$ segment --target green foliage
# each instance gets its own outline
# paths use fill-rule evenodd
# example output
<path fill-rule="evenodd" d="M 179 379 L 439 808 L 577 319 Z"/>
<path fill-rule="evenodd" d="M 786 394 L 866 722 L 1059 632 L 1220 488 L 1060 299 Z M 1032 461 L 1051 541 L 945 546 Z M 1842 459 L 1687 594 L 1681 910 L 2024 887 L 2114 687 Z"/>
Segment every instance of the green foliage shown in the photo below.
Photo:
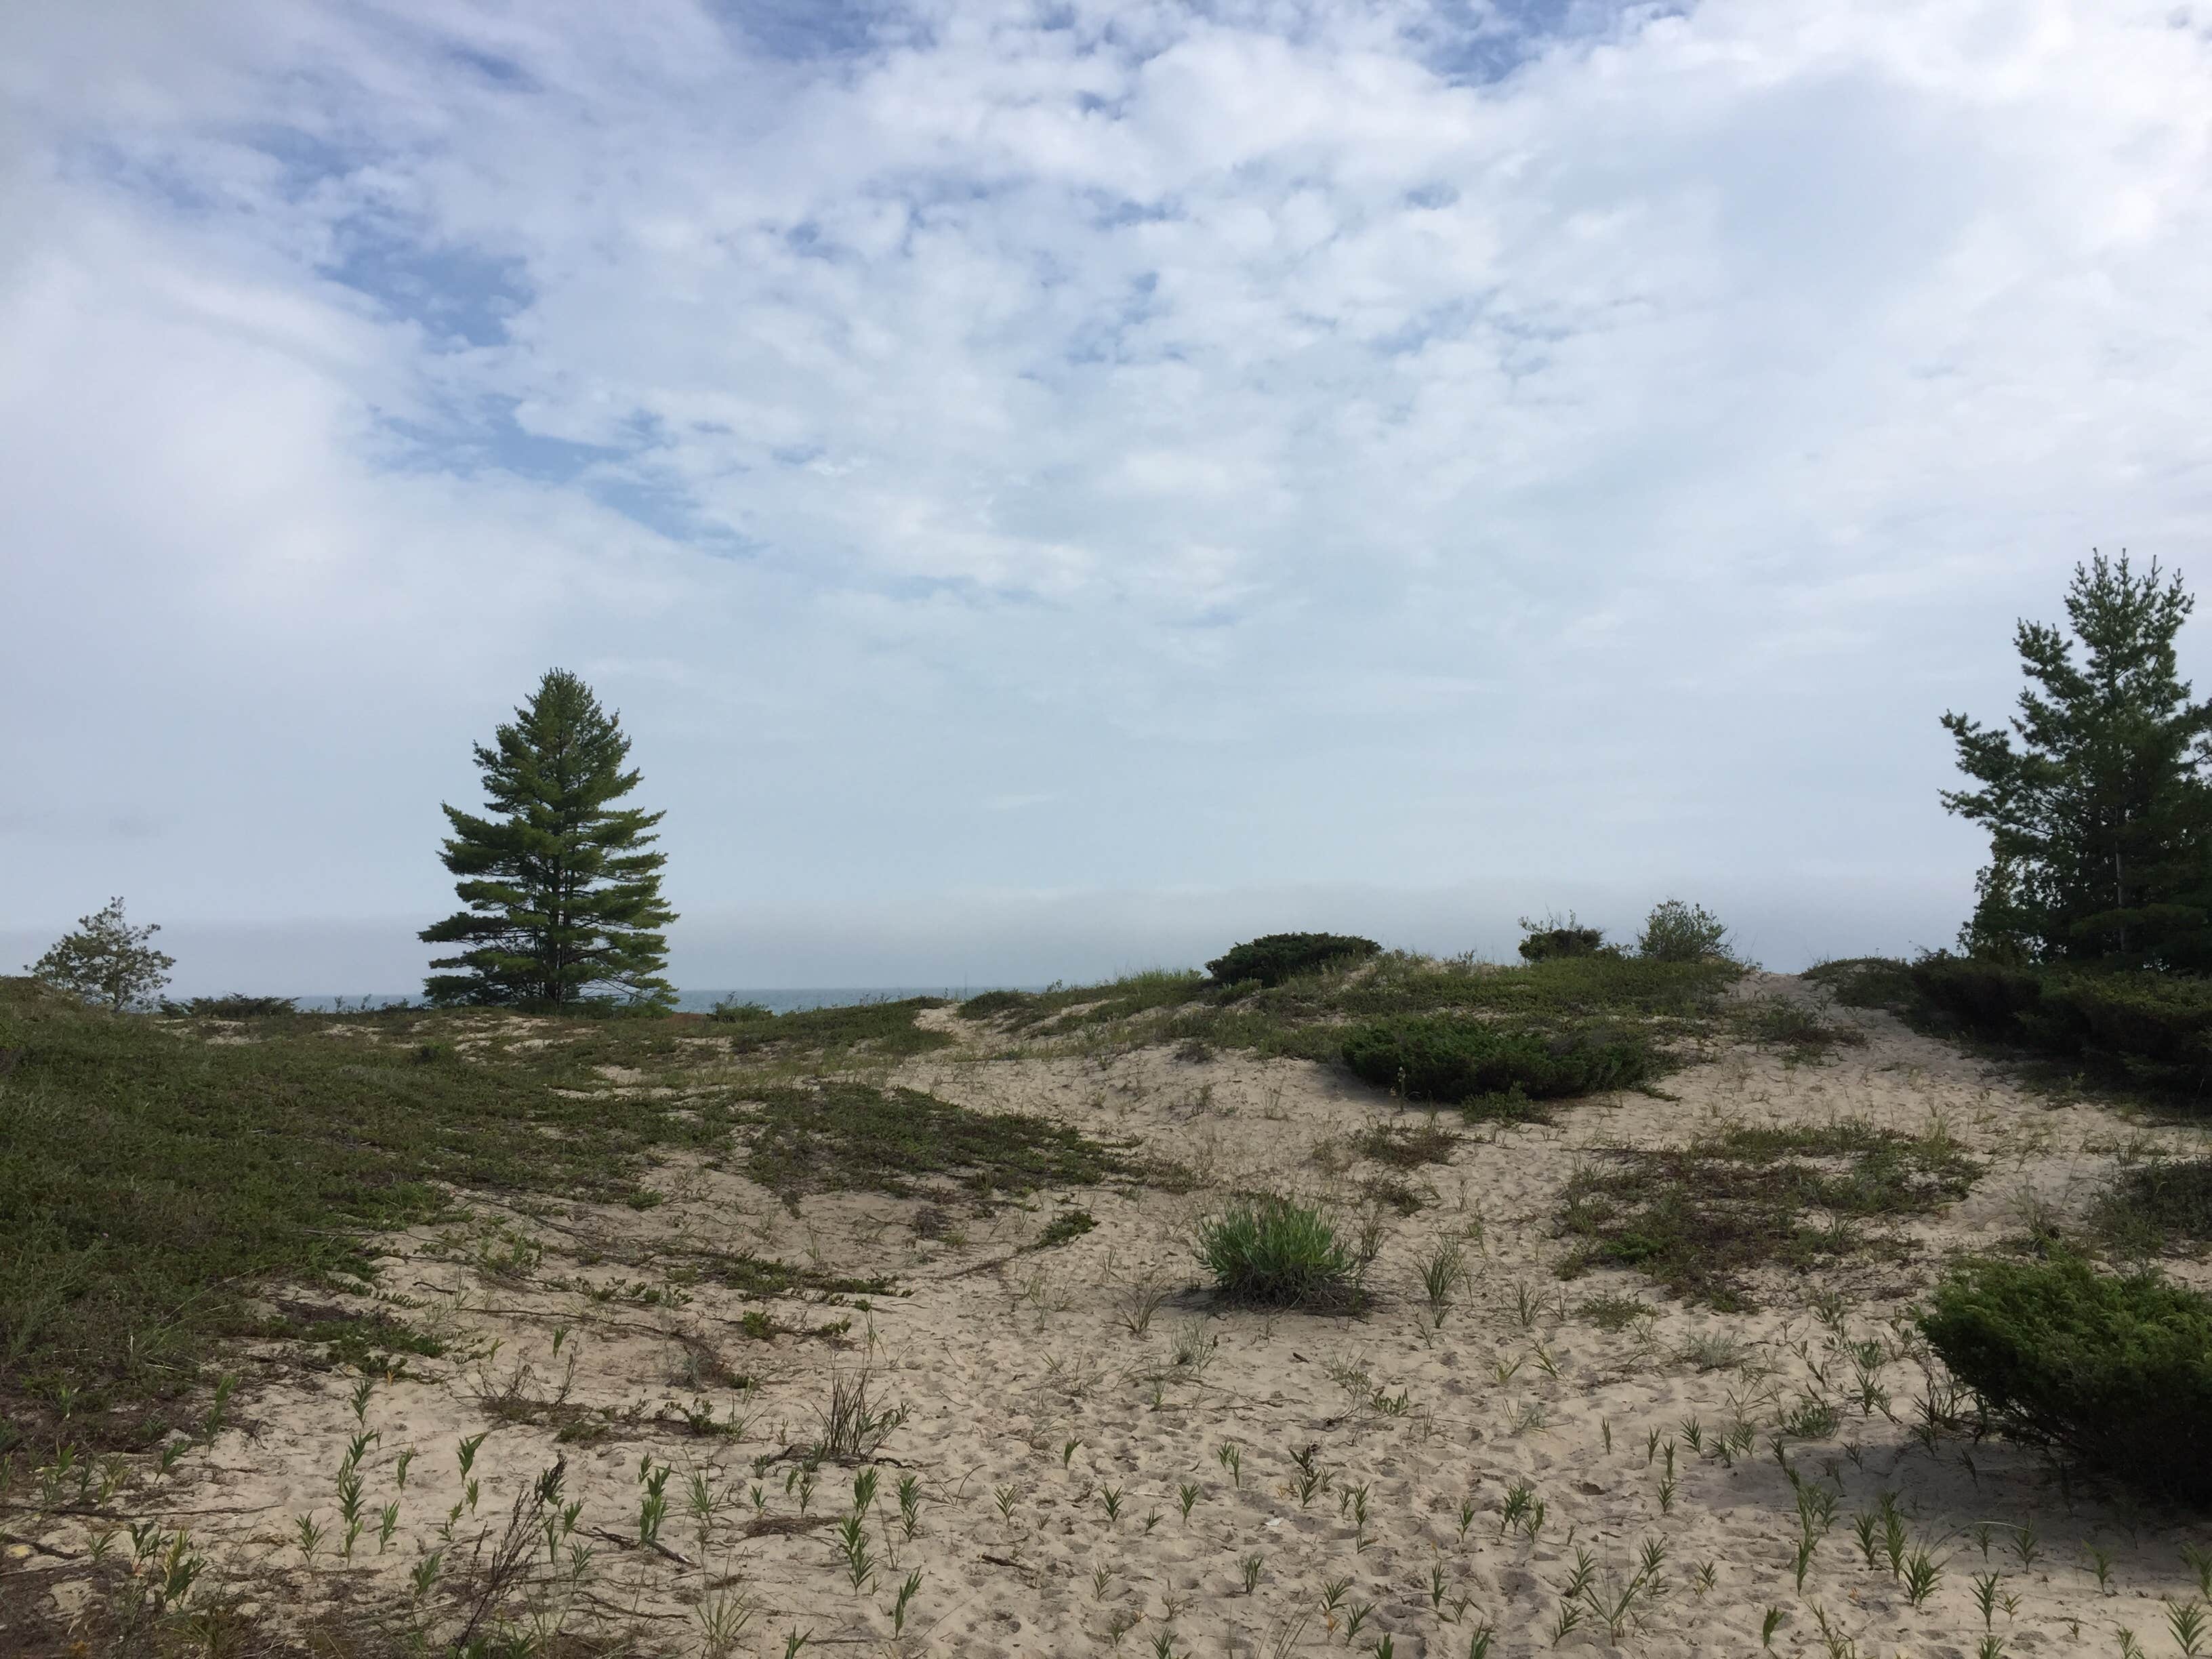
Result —
<path fill-rule="evenodd" d="M 163 999 L 158 1006 L 163 1016 L 239 1020 L 291 1015 L 298 1012 L 295 999 L 234 993 L 215 996 L 195 997 L 181 1002 Z"/>
<path fill-rule="evenodd" d="M 1224 985 L 1254 982 L 1270 988 L 1327 967 L 1352 963 L 1370 958 L 1379 953 L 1380 946 L 1370 939 L 1331 934 L 1296 933 L 1267 935 L 1235 945 L 1218 958 L 1206 964 L 1213 981 Z"/>
<path fill-rule="evenodd" d="M 1967 1192 L 1979 1168 L 1940 1133 L 1916 1139 L 1849 1120 L 1816 1127 L 1739 1127 L 1686 1148 L 1617 1149 L 1577 1170 L 1562 1193 L 1561 1231 L 1578 1241 L 1561 1271 L 1570 1278 L 1598 1265 L 1642 1270 L 1671 1294 L 1732 1312 L 1750 1305 L 1743 1273 L 1767 1264 L 1802 1269 L 1874 1246 L 1861 1223 L 1928 1212 Z"/>
<path fill-rule="evenodd" d="M 494 748 L 476 745 L 474 752 L 495 816 L 486 817 L 444 806 L 453 830 L 441 854 L 465 908 L 421 933 L 423 941 L 466 947 L 431 964 L 462 971 L 429 976 L 425 991 L 434 1003 L 510 1004 L 560 1008 L 591 997 L 613 997 L 659 1009 L 672 1005 L 674 991 L 664 976 L 666 927 L 676 917 L 659 894 L 662 853 L 648 850 L 662 814 L 611 805 L 636 786 L 641 774 L 624 769 L 630 740 L 579 677 L 550 670 L 512 723 L 498 726 Z"/>
<path fill-rule="evenodd" d="M 766 1090 L 744 1119 L 757 1127 L 748 1156 L 748 1171 L 755 1180 L 782 1194 L 828 1190 L 867 1190 L 903 1195 L 916 1176 L 939 1175 L 960 1181 L 979 1200 L 1058 1185 L 1090 1185 L 1133 1171 L 1113 1150 L 1048 1119 L 1025 1114 L 978 1112 L 912 1089 L 885 1090 L 854 1082 L 832 1082 L 817 1089 Z"/>
<path fill-rule="evenodd" d="M 1638 954 L 1653 961 L 1689 963 L 1727 959 L 1729 956 L 1727 927 L 1704 908 L 1672 896 L 1656 905 L 1647 918 L 1638 942 Z"/>
<path fill-rule="evenodd" d="M 2142 1256 L 2172 1250 L 2196 1252 L 2212 1243 L 2212 1158 L 2174 1159 L 2160 1158 L 2120 1171 L 2092 1210 L 2092 1225 L 2117 1249 Z"/>
<path fill-rule="evenodd" d="M 2101 1275 L 2080 1259 L 2063 1257 L 2046 1262 L 1986 1261 L 1962 1265 L 1938 1286 L 1918 1322 L 1931 1347 L 2002 1428 L 2021 1437 L 2066 1449 L 2087 1466 L 2152 1491 L 2199 1504 L 2212 1503 L 2212 1299 L 2153 1273 Z"/>
<path fill-rule="evenodd" d="M 1518 954 L 1529 963 L 1560 957 L 1589 957 L 1605 950 L 1602 929 L 1580 926 L 1571 911 L 1564 921 L 1552 914 L 1535 921 L 1523 916 L 1518 922 L 1525 935 L 1518 945 Z"/>
<path fill-rule="evenodd" d="M 1911 964 L 1909 979 L 1921 1005 L 1974 1035 L 2048 1054 L 2102 1063 L 2149 1087 L 2196 1097 L 2212 1081 L 2212 980 L 2145 970 L 2068 969 L 2014 965 L 1936 953 Z"/>
<path fill-rule="evenodd" d="M 939 998 L 919 997 L 893 1001 L 876 1001 L 791 1012 L 763 1018 L 744 1018 L 732 1022 L 740 1028 L 729 1039 L 732 1054 L 741 1056 L 807 1051 L 827 1055 L 862 1051 L 875 1060 L 904 1059 L 951 1045 L 957 1040 L 945 1032 L 924 1029 L 916 1023 L 921 1012 L 945 1006 Z"/>
<path fill-rule="evenodd" d="M 731 1107 L 711 1097 L 671 1101 L 606 1095 L 597 1064 L 641 1060 L 661 1042 L 647 1022 L 539 1026 L 550 1047 L 508 1049 L 495 1027 L 477 1063 L 417 1063 L 421 1048 L 452 1048 L 438 1016 L 331 1016 L 270 1022 L 251 1044 L 207 1043 L 184 1029 L 105 1016 L 26 980 L 0 980 L 0 1049 L 15 1057 L 0 1073 L 0 1416 L 36 1417 L 66 1389 L 78 1390 L 79 1433 L 130 1443 L 161 1397 L 191 1386 L 212 1343 L 269 1329 L 247 1301 L 272 1279 L 296 1285 L 372 1274 L 362 1236 L 439 1214 L 453 1189 L 557 1192 L 581 1202 L 617 1202 L 627 1196 L 648 1148 L 715 1145 L 735 1121 Z M 325 1308 L 301 1316 L 312 1327 L 332 1316 Z"/>
<path fill-rule="evenodd" d="M 2014 638 L 2029 684 L 2007 730 L 1948 712 L 1942 721 L 1954 740 L 1960 768 L 1978 787 L 1945 793 L 1946 808 L 1988 829 L 1992 860 L 1979 876 L 1975 914 L 1961 933 L 1961 948 L 1974 956 L 2010 962 L 2112 962 L 2201 971 L 2212 967 L 2212 790 L 2204 772 L 2212 748 L 2212 702 L 2196 703 L 2177 671 L 2176 635 L 2194 606 L 2177 576 L 2164 581 L 2156 562 L 2138 576 L 2124 555 L 2115 563 L 2099 555 L 2077 568 L 2064 603 L 2073 636 L 2045 624 L 2021 622 Z"/>
<path fill-rule="evenodd" d="M 135 927 L 126 921 L 124 900 L 118 896 L 97 913 L 79 919 L 77 930 L 56 941 L 27 972 L 40 981 L 118 1012 L 147 1005 L 166 984 L 175 959 L 152 947 L 149 939 L 160 930 L 157 923 Z"/>
<path fill-rule="evenodd" d="M 1318 1208 L 1279 1195 L 1262 1194 L 1239 1200 L 1222 1214 L 1200 1222 L 1197 1254 L 1225 1297 L 1249 1304 L 1341 1311 L 1363 1301 L 1362 1282 L 1366 1264 Z"/>
<path fill-rule="evenodd" d="M 1041 999 L 1035 994 L 1016 990 L 1002 989 L 981 993 L 962 1002 L 957 1009 L 961 1018 L 969 1019 L 983 1019 L 1028 1010 L 1036 1006 Z"/>
<path fill-rule="evenodd" d="M 1640 1034 L 1599 1030 L 1553 1033 L 1508 1028 L 1487 1022 L 1418 1015 L 1375 1021 L 1352 1030 L 1342 1041 L 1342 1057 L 1351 1070 L 1370 1084 L 1397 1090 L 1404 1099 L 1461 1104 L 1477 1103 L 1524 1115 L 1513 1103 L 1578 1096 L 1635 1085 L 1655 1074 L 1658 1057 Z"/>
<path fill-rule="evenodd" d="M 709 1008 L 707 1018 L 711 1023 L 746 1024 L 771 1020 L 776 1017 L 772 1011 L 758 1002 L 738 1000 L 733 994 L 718 999 Z"/>

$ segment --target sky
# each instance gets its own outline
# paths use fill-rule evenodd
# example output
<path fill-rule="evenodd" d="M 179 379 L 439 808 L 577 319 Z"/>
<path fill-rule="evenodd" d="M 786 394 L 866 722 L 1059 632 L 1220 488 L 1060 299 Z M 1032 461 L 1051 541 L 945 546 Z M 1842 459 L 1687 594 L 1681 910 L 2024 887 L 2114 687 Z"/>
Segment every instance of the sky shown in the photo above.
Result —
<path fill-rule="evenodd" d="M 1937 799 L 1955 777 L 1940 714 L 2002 714 L 2019 688 L 2014 620 L 2057 617 L 2071 566 L 2099 546 L 2212 579 L 2212 4 L 2204 0 L 1710 0 L 1689 6 L 1469 0 L 112 0 L 0 8 L 0 927 L 9 968 L 114 894 L 163 929 L 180 991 L 404 991 L 430 954 L 412 934 L 453 905 L 439 803 L 479 804 L 471 751 L 554 665 L 583 674 L 634 736 L 639 805 L 664 810 L 673 978 L 687 986 L 1034 983 L 1199 961 L 1256 932 L 1328 927 L 1432 951 L 1510 954 L 1519 915 L 1570 910 L 1622 933 L 1663 896 L 1707 902 L 1768 966 L 1948 944 L 1967 908 L 1981 844 Z M 2209 620 L 2184 634 L 2184 668 L 2212 680 Z"/>

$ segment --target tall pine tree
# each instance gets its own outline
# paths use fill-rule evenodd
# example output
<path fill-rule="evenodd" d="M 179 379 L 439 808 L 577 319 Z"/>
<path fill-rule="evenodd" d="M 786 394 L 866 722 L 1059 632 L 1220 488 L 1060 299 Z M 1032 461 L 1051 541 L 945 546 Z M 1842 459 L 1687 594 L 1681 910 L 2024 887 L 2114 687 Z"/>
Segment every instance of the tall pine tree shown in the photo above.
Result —
<path fill-rule="evenodd" d="M 420 933 L 425 942 L 465 945 L 458 954 L 433 960 L 433 968 L 462 970 L 428 976 L 425 992 L 433 1002 L 565 1006 L 609 997 L 662 1008 L 672 1004 L 674 989 L 664 977 L 666 927 L 676 919 L 659 891 L 665 854 L 649 849 L 662 814 L 611 805 L 639 783 L 640 772 L 624 769 L 630 741 L 577 675 L 550 670 L 513 722 L 497 727 L 495 747 L 473 747 L 494 816 L 482 817 L 444 805 L 453 832 L 443 843 L 442 859 L 466 908 Z"/>
<path fill-rule="evenodd" d="M 1944 793 L 1947 809 L 1988 827 L 1992 859 L 1978 880 L 1978 902 L 1961 942 L 1974 955 L 2039 962 L 2099 962 L 2200 972 L 2212 969 L 2212 702 L 2196 703 L 2177 670 L 2175 638 L 2194 605 L 2177 575 L 2163 580 L 2156 562 L 2138 575 L 2124 554 L 2116 563 L 2099 555 L 2077 568 L 2064 604 L 2074 638 L 2050 625 L 2021 622 L 2014 639 L 2030 683 L 2008 728 L 1984 726 L 1961 714 L 1944 714 L 1963 772 L 1981 787 Z"/>

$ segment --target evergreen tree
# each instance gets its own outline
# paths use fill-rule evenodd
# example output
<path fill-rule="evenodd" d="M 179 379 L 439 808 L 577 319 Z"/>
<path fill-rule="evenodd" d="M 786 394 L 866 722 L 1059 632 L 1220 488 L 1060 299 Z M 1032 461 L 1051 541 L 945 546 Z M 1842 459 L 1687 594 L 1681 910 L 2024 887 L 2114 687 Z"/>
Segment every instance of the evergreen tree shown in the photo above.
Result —
<path fill-rule="evenodd" d="M 27 972 L 40 981 L 117 1011 L 145 1005 L 166 985 L 175 959 L 150 945 L 159 924 L 134 927 L 125 919 L 123 898 L 114 897 L 100 912 L 79 919 L 78 930 L 58 939 Z"/>
<path fill-rule="evenodd" d="M 2008 728 L 1983 726 L 1963 714 L 1945 714 L 1961 769 L 1980 787 L 1945 793 L 1947 809 L 1988 827 L 1992 859 L 1978 880 L 1978 904 L 1960 942 L 1972 955 L 2038 962 L 2112 962 L 2193 971 L 2212 969 L 2212 702 L 2197 703 L 2177 671 L 2175 637 L 2194 605 L 2177 575 L 2163 580 L 2157 562 L 2136 574 L 2124 553 L 2116 563 L 2099 554 L 2076 569 L 2065 603 L 2073 638 L 2052 625 L 2021 622 L 2014 638 L 2029 684 Z"/>
<path fill-rule="evenodd" d="M 495 746 L 473 748 L 494 816 L 482 817 L 444 805 L 453 832 L 443 843 L 442 857 L 467 908 L 422 932 L 424 941 L 468 947 L 430 965 L 463 971 L 428 976 L 425 993 L 433 1002 L 565 1006 L 611 995 L 647 1006 L 668 1007 L 675 993 L 664 976 L 666 927 L 675 918 L 659 891 L 665 854 L 648 849 L 662 813 L 611 806 L 639 782 L 639 771 L 624 769 L 630 741 L 578 676 L 550 670 L 513 722 L 497 727 Z"/>

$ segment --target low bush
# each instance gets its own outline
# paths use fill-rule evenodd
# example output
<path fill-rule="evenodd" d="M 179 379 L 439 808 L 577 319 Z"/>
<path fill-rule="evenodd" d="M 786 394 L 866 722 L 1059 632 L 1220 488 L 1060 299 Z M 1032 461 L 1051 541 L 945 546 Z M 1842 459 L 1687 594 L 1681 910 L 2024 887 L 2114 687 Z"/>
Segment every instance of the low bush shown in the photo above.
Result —
<path fill-rule="evenodd" d="M 1656 906 L 1648 916 L 1637 945 L 1639 955 L 1662 962 L 1692 963 L 1729 958 L 1728 927 L 1705 908 L 1675 898 L 1668 898 Z"/>
<path fill-rule="evenodd" d="M 1342 1054 L 1348 1067 L 1369 1084 L 1397 1090 L 1405 1099 L 1465 1105 L 1474 1103 L 1564 1098 L 1636 1085 L 1656 1074 L 1659 1058 L 1641 1036 L 1601 1029 L 1552 1033 L 1511 1029 L 1485 1022 L 1434 1016 L 1411 1016 L 1371 1022 L 1351 1030 L 1343 1042 Z"/>
<path fill-rule="evenodd" d="M 1223 1295 L 1237 1301 L 1260 1305 L 1340 1310 L 1359 1304 L 1366 1262 L 1318 1208 L 1279 1195 L 1263 1194 L 1240 1200 L 1219 1216 L 1200 1222 L 1196 1252 Z"/>
<path fill-rule="evenodd" d="M 1013 1012 L 1030 1010 L 1041 1000 L 1032 993 L 1002 989 L 983 992 L 962 1002 L 957 1010 L 960 1017 L 968 1019 L 990 1018 Z"/>
<path fill-rule="evenodd" d="M 295 999 L 234 993 L 217 996 L 200 996 L 184 1000 L 162 1000 L 158 1006 L 164 1016 L 239 1019 L 292 1014 L 297 1012 Z"/>
<path fill-rule="evenodd" d="M 1581 926 L 1571 912 L 1564 921 L 1550 914 L 1538 921 L 1522 916 L 1518 923 L 1525 934 L 1518 947 L 1519 956 L 1534 963 L 1554 958 L 1596 956 L 1608 948 L 1604 945 L 1602 929 Z"/>
<path fill-rule="evenodd" d="M 718 1000 L 709 1009 L 707 1018 L 714 1023 L 739 1024 L 771 1020 L 775 1018 L 774 1012 L 758 1002 L 738 1000 L 733 994 Z"/>
<path fill-rule="evenodd" d="M 2188 1254 L 2212 1243 L 2212 1158 L 2157 1158 L 2121 1172 L 2092 1209 L 2092 1226 L 2116 1249 L 2146 1256 L 2173 1250 Z"/>
<path fill-rule="evenodd" d="M 1973 1391 L 1995 1424 L 2016 1437 L 2064 1449 L 2088 1467 L 2150 1491 L 2198 1504 L 2212 1503 L 2212 1299 L 2153 1273 L 2102 1275 L 2076 1257 L 2041 1262 L 1984 1261 L 1961 1266 L 1938 1286 L 1918 1321 L 1921 1330 L 1956 1378 Z"/>
<path fill-rule="evenodd" d="M 2065 1057 L 2106 1062 L 2139 1083 L 2165 1091 L 2198 1095 L 2212 1079 L 2212 981 L 2148 970 L 2104 970 L 2018 966 L 1934 952 L 1911 964 L 1909 977 L 1920 1005 L 1974 1035 Z"/>
<path fill-rule="evenodd" d="M 1367 960 L 1380 952 L 1377 942 L 1360 937 L 1301 933 L 1271 934 L 1237 945 L 1206 966 L 1214 982 L 1225 985 L 1254 981 L 1268 988 L 1324 967 Z"/>

